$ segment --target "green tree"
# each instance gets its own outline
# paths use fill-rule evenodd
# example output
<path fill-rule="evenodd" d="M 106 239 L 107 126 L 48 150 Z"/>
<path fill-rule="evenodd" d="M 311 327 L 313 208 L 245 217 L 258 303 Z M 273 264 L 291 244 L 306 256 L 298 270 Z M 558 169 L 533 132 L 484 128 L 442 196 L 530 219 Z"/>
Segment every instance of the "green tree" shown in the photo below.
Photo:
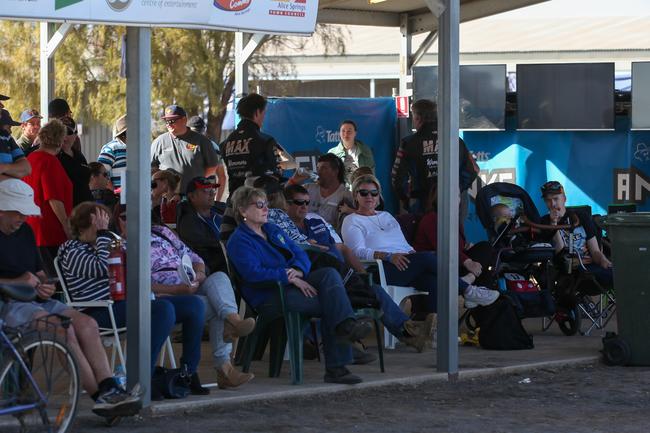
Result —
<path fill-rule="evenodd" d="M 222 123 L 234 86 L 234 32 L 155 28 L 152 32 L 152 117 L 157 120 L 165 105 L 176 103 L 183 106 L 191 116 L 207 109 L 208 129 L 211 136 L 219 137 Z M 121 52 L 125 26 L 75 25 L 55 55 L 56 96 L 68 100 L 75 117 L 83 121 L 94 120 L 109 124 L 126 110 L 126 80 L 120 77 Z M 37 107 L 39 102 L 39 27 L 37 23 L 0 21 L 0 41 L 3 47 L 15 47 L 0 51 L 0 76 L 5 84 L 0 84 L 0 91 L 13 97 L 10 106 L 12 113 L 17 113 L 25 107 Z M 275 52 L 274 48 L 288 46 L 298 52 L 306 43 L 308 39 L 273 36 L 266 40 L 263 47 L 254 54 L 250 62 L 252 73 L 250 78 L 255 79 L 255 71 L 263 71 L 266 78 L 291 71 L 291 64 L 289 58 L 267 57 Z M 339 27 L 318 25 L 316 36 L 327 52 L 344 52 L 344 31 Z"/>

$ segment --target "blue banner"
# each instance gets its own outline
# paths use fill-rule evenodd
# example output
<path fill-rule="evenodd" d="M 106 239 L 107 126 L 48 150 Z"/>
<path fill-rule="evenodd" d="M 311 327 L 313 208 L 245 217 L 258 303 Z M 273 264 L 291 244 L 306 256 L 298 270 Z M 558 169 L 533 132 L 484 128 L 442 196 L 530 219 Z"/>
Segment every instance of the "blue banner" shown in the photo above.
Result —
<path fill-rule="evenodd" d="M 531 196 L 541 215 L 547 214 L 547 210 L 541 197 L 540 186 L 548 180 L 557 180 L 564 185 L 567 197 L 567 205 L 590 205 L 594 214 L 606 214 L 609 203 L 636 203 L 639 211 L 650 211 L 650 131 L 629 131 L 628 118 L 618 118 L 615 131 L 551 131 L 537 132 L 509 130 L 498 132 L 465 132 L 463 136 L 469 148 L 477 159 L 481 172 L 480 176 L 483 183 L 511 182 L 523 187 Z M 485 233 L 476 215 L 472 205 L 465 226 L 468 239 L 475 241 L 485 239 Z M 472 197 L 476 192 L 476 183 L 471 192 Z"/>
<path fill-rule="evenodd" d="M 263 127 L 263 131 L 271 135 L 289 152 L 294 155 L 301 165 L 315 170 L 315 162 L 318 155 L 325 153 L 339 143 L 339 124 L 345 119 L 353 120 L 357 126 L 357 138 L 372 149 L 376 165 L 375 172 L 382 185 L 384 197 L 388 210 L 394 211 L 390 175 L 396 147 L 397 116 L 394 98 L 269 98 Z"/>

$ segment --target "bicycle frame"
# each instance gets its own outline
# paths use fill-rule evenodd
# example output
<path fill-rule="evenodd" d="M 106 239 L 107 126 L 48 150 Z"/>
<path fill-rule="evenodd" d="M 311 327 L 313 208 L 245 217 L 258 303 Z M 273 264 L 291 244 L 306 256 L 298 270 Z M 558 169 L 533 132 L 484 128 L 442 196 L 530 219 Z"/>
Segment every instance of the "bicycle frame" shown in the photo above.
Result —
<path fill-rule="evenodd" d="M 4 409 L 0 408 L 0 416 L 6 415 L 10 415 L 36 409 L 38 409 L 45 425 L 49 427 L 49 420 L 44 410 L 47 405 L 47 399 L 35 381 L 23 358 L 16 347 L 9 338 L 2 327 L 4 321 L 0 320 L 0 341 L 3 347 L 10 349 L 10 352 L 17 361 L 21 369 L 25 374 L 29 382 L 38 395 L 38 399 L 35 403 L 12 406 Z"/>

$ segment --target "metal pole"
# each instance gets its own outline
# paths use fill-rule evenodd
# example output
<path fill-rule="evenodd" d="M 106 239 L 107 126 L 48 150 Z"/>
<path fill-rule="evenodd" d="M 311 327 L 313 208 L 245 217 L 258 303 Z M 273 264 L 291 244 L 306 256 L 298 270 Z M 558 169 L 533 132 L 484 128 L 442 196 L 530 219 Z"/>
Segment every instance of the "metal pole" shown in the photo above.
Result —
<path fill-rule="evenodd" d="M 459 148 L 458 144 L 459 108 L 459 0 L 444 0 L 446 8 L 439 20 L 439 44 L 438 63 L 439 67 L 438 94 L 438 279 L 438 336 L 437 369 L 441 372 L 447 372 L 450 380 L 456 380 L 458 373 L 458 221 L 459 197 Z"/>
<path fill-rule="evenodd" d="M 127 376 L 129 389 L 139 382 L 148 389 L 143 401 L 146 406 L 150 403 L 150 389 L 151 369 L 150 365 L 151 347 L 150 229 L 151 225 L 150 180 L 151 106 L 151 30 L 147 28 L 127 27 L 127 107 L 128 153 L 126 177 L 127 185 L 127 284 L 128 292 L 127 315 Z"/>
<path fill-rule="evenodd" d="M 375 78 L 371 78 L 370 80 L 369 87 L 369 97 L 371 98 L 375 98 L 376 92 L 376 82 Z"/>
<path fill-rule="evenodd" d="M 49 115 L 48 110 L 48 103 L 53 98 L 55 82 L 54 79 L 54 57 L 50 57 L 48 50 L 48 42 L 54 31 L 54 24 L 47 22 L 40 22 L 40 112 L 44 119 L 48 119 Z"/>
<path fill-rule="evenodd" d="M 244 53 L 244 48 L 248 39 L 244 33 L 240 32 L 236 32 L 235 35 L 235 97 L 237 98 L 243 94 L 248 93 L 248 64 L 247 62 L 248 58 Z"/>

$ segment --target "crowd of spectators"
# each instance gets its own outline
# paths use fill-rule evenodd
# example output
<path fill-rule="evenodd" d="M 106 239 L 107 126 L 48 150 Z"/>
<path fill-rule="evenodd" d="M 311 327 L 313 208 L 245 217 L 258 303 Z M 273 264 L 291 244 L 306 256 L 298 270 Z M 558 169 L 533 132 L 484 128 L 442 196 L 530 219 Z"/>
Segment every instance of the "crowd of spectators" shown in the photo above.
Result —
<path fill-rule="evenodd" d="M 176 324 L 181 325 L 182 352 L 179 361 L 189 376 L 190 393 L 200 395 L 209 393 L 198 377 L 203 329 L 207 324 L 218 387 L 235 388 L 253 379 L 254 375 L 238 371 L 232 364 L 233 341 L 254 331 L 255 319 L 239 317 L 233 279 L 241 280 L 240 295 L 257 313 L 279 311 L 283 301 L 287 309 L 319 318 L 324 353 L 326 382 L 353 384 L 363 380 L 346 367 L 369 357 L 353 356 L 350 344 L 367 337 L 372 328 L 368 322 L 356 319 L 347 283 L 351 274 L 365 276 L 369 262 L 381 261 L 389 285 L 410 286 L 428 294 L 424 321 L 406 316 L 380 285 L 362 284 L 382 311 L 383 325 L 403 343 L 421 352 L 434 331 L 437 295 L 437 148 L 435 104 L 425 100 L 413 103 L 414 134 L 403 139 L 395 157 L 392 184 L 405 209 L 425 213 L 412 239 L 407 239 L 396 217 L 383 209 L 382 186 L 375 176 L 372 149 L 357 138 L 356 122 L 345 119 L 340 126 L 340 143 L 318 158 L 315 182 L 303 183 L 312 176 L 298 169 L 288 180 L 280 168 L 279 149 L 273 137 L 260 132 L 266 112 L 266 98 L 253 93 L 240 99 L 237 109 L 242 121 L 220 146 L 206 136 L 206 124 L 199 115 L 188 119 L 184 108 L 176 104 L 166 107 L 162 117 L 168 130 L 151 143 L 151 367 Z M 82 313 L 52 299 L 55 289 L 49 278 L 55 275 L 53 263 L 56 256 L 74 302 L 110 299 L 108 258 L 115 243 L 113 231 L 126 238 L 127 207 L 118 203 L 127 165 L 127 116 L 115 120 L 112 140 L 102 147 L 96 161 L 88 163 L 80 148 L 77 127 L 67 102 L 58 98 L 49 104 L 50 119 L 41 127 L 42 116 L 34 109 L 23 110 L 17 123 L 4 108 L 0 115 L 0 281 L 33 285 L 39 296 L 38 303 L 9 302 L 0 314 L 6 323 L 28 322 L 41 315 L 56 313 L 74 318 L 70 332 L 85 388 L 95 401 L 95 412 L 129 414 L 138 409 L 139 396 L 127 393 L 113 378 L 98 335 L 98 326 L 109 326 L 109 318 L 104 308 L 86 308 Z M 459 237 L 460 291 L 467 308 L 492 304 L 500 294 L 493 288 L 473 284 L 485 269 L 469 257 L 461 221 Z M 584 222 L 580 240 L 571 240 L 581 250 L 584 263 L 603 279 L 611 279 L 611 265 L 594 244 L 594 229 Z M 550 182 L 541 189 L 550 212 L 548 224 L 561 224 L 567 217 L 565 192 L 560 184 Z M 478 170 L 461 139 L 459 206 Z M 126 300 L 118 300 L 112 305 L 118 326 L 126 326 Z M 271 279 L 285 286 L 284 299 L 257 284 Z M 559 230 L 551 240 L 559 252 L 567 241 L 567 234 Z M 17 143 L 11 135 L 12 126 L 20 126 L 22 133 Z M 224 204 L 226 184 L 230 197 Z"/>

